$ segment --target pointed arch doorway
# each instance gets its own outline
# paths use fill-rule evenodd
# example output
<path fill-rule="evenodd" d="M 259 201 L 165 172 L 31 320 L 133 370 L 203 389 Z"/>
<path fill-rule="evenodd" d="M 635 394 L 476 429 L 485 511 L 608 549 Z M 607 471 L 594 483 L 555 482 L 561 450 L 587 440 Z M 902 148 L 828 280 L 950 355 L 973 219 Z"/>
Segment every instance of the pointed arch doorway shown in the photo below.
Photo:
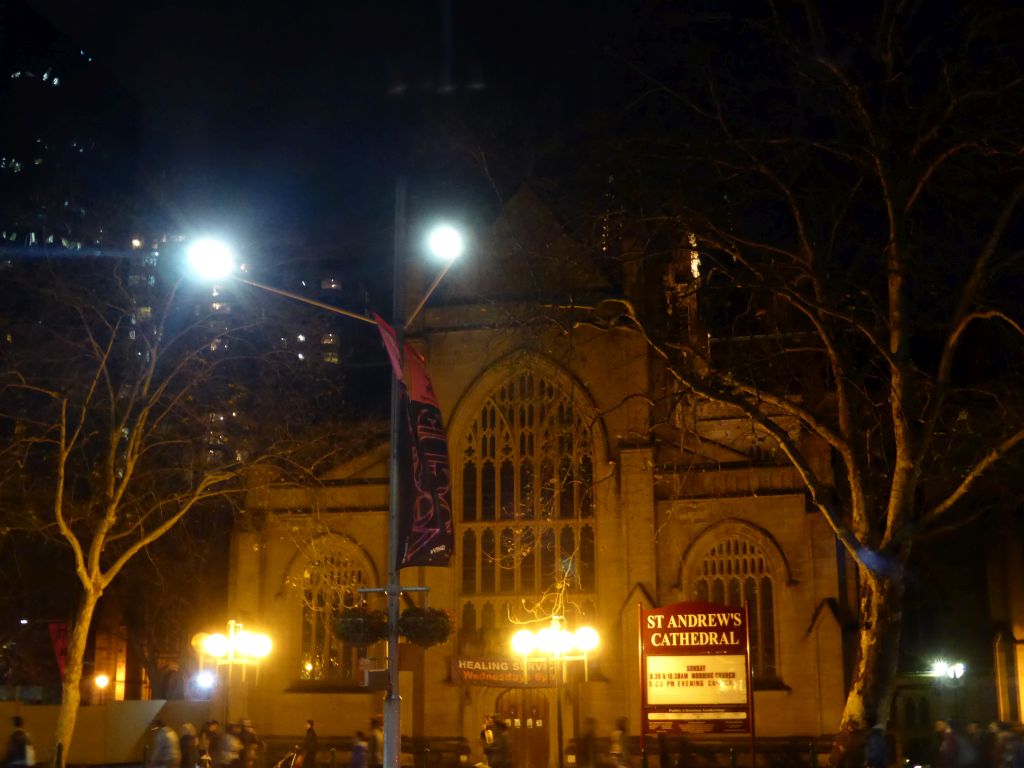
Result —
<path fill-rule="evenodd" d="M 495 711 L 508 725 L 508 737 L 513 764 L 518 768 L 548 768 L 549 762 L 551 734 L 554 732 L 549 717 L 549 701 L 546 689 L 523 688 L 506 690 L 497 697 Z"/>

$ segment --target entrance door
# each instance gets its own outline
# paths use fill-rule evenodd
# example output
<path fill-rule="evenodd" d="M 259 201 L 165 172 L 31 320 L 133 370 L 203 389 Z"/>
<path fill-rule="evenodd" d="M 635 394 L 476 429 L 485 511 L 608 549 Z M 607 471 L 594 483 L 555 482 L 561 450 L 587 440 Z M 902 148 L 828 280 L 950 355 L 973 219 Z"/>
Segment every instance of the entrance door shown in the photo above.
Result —
<path fill-rule="evenodd" d="M 555 730 L 549 720 L 548 711 L 549 705 L 545 689 L 509 689 L 500 694 L 496 702 L 496 712 L 508 725 L 509 744 L 514 766 L 518 768 L 548 768 L 550 748 L 550 736 Z"/>

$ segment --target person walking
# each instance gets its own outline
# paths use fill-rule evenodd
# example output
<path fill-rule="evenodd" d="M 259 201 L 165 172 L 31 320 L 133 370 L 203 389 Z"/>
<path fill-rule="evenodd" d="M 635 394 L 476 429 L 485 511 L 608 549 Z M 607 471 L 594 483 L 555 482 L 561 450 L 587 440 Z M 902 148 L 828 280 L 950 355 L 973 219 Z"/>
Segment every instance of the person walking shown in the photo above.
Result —
<path fill-rule="evenodd" d="M 14 716 L 12 720 L 13 730 L 8 740 L 5 758 L 5 765 L 10 766 L 35 766 L 35 750 L 30 736 L 24 728 L 23 719 L 19 716 Z"/>
<path fill-rule="evenodd" d="M 383 717 L 379 715 L 371 718 L 368 745 L 368 764 L 369 768 L 382 768 L 383 764 L 384 737 L 383 726 Z"/>
<path fill-rule="evenodd" d="M 492 756 L 494 745 L 497 717 L 489 714 L 485 719 L 480 732 L 480 737 L 482 744 L 484 759 L 484 764 L 489 766 L 493 764 Z"/>
<path fill-rule="evenodd" d="M 598 764 L 596 726 L 596 719 L 592 717 L 587 717 L 585 721 L 583 733 L 581 735 L 576 744 L 576 765 L 580 768 L 598 768 Z"/>
<path fill-rule="evenodd" d="M 630 757 L 628 727 L 628 720 L 624 717 L 620 717 L 616 722 L 616 727 L 613 731 L 610 738 L 609 756 L 616 767 L 617 768 L 629 768 L 630 764 Z"/>
<path fill-rule="evenodd" d="M 242 768 L 259 768 L 262 764 L 262 759 L 265 749 L 265 744 L 258 736 L 255 730 L 251 719 L 246 718 L 241 721 L 242 760 Z"/>
<path fill-rule="evenodd" d="M 181 727 L 181 732 L 179 736 L 179 743 L 181 755 L 181 764 L 182 768 L 196 768 L 199 762 L 199 751 L 198 738 L 195 727 L 192 723 L 184 723 Z"/>
<path fill-rule="evenodd" d="M 864 753 L 864 768 L 888 768 L 888 748 L 885 730 L 885 723 L 880 723 L 875 715 L 868 715 L 867 722 L 869 729 L 866 737 Z"/>
<path fill-rule="evenodd" d="M 306 731 L 302 747 L 302 764 L 303 768 L 315 768 L 317 764 L 318 740 L 314 725 L 314 721 L 310 719 L 306 721 Z"/>
<path fill-rule="evenodd" d="M 492 746 L 490 757 L 490 766 L 493 768 L 512 768 L 511 746 L 509 742 L 508 727 L 504 720 L 495 717 L 494 726 L 494 740 Z"/>
<path fill-rule="evenodd" d="M 351 750 L 350 768 L 367 768 L 367 757 L 368 745 L 364 731 L 357 731 L 353 740 Z"/>
<path fill-rule="evenodd" d="M 177 733 L 162 720 L 157 719 L 152 722 L 151 726 L 154 732 L 149 757 L 147 764 L 148 768 L 180 768 L 181 760 L 180 742 Z"/>

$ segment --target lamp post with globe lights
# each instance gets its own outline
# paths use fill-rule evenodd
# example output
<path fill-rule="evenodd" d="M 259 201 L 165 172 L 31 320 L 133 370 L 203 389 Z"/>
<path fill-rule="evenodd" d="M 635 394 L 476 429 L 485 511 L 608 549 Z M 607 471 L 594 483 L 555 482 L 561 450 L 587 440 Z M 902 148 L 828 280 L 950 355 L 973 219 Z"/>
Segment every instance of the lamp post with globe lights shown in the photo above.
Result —
<path fill-rule="evenodd" d="M 548 625 L 535 632 L 528 629 L 519 630 L 511 638 L 512 651 L 523 658 L 524 677 L 529 681 L 529 661 L 531 657 L 545 659 L 549 667 L 554 662 L 556 666 L 555 687 L 556 709 L 556 731 L 558 768 L 564 768 L 562 708 L 562 688 L 565 681 L 566 661 L 583 660 L 585 680 L 589 675 L 589 656 L 600 644 L 600 635 L 593 627 L 585 626 L 570 632 L 563 616 L 552 616 Z"/>
<path fill-rule="evenodd" d="M 248 667 L 256 667 L 271 654 L 273 646 L 272 640 L 268 635 L 247 630 L 241 622 L 230 620 L 227 626 L 227 633 L 199 633 L 192 638 L 192 645 L 199 655 L 200 667 L 196 680 L 198 687 L 210 690 L 216 683 L 216 675 L 204 668 L 204 661 L 211 660 L 216 668 L 226 667 L 226 676 L 223 694 L 224 698 L 225 722 L 230 718 L 230 695 L 234 667 L 242 667 L 241 682 L 246 683 L 246 671 Z"/>
<path fill-rule="evenodd" d="M 387 641 L 388 669 L 388 688 L 383 707 L 384 723 L 384 765 L 388 768 L 398 768 L 401 761 L 398 618 L 402 589 L 398 567 L 399 555 L 398 454 L 401 399 L 399 381 L 392 373 L 390 441 L 391 445 L 389 509 L 388 516 L 388 572 L 386 585 L 382 590 L 386 596 L 389 627 Z M 440 224 L 430 229 L 425 239 L 426 251 L 442 262 L 443 267 L 409 316 L 404 319 L 405 215 L 405 186 L 400 182 L 396 196 L 393 287 L 394 301 L 393 319 L 399 369 L 404 365 L 405 329 L 416 317 L 465 249 L 464 239 L 458 228 L 450 224 Z M 236 271 L 237 258 L 232 248 L 222 241 L 211 238 L 198 238 L 187 247 L 187 261 L 196 275 L 208 281 L 231 280 L 362 322 L 376 325 L 376 321 L 372 318 L 298 294 L 251 280 Z"/>

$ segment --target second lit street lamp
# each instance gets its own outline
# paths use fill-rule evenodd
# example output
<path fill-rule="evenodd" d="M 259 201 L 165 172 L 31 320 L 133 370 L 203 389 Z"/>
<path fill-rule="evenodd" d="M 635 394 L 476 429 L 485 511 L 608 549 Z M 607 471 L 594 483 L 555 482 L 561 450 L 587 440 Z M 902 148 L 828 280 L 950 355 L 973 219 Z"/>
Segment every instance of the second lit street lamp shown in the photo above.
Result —
<path fill-rule="evenodd" d="M 516 632 L 511 639 L 512 651 L 522 657 L 525 680 L 529 683 L 529 663 L 531 658 L 543 659 L 548 665 L 555 664 L 556 732 L 559 768 L 564 767 L 562 708 L 562 687 L 565 681 L 566 661 L 583 660 L 585 677 L 589 676 L 589 654 L 599 646 L 600 636 L 594 628 L 587 626 L 571 631 L 566 627 L 564 617 L 552 616 L 549 625 L 536 632 L 526 629 Z"/>

